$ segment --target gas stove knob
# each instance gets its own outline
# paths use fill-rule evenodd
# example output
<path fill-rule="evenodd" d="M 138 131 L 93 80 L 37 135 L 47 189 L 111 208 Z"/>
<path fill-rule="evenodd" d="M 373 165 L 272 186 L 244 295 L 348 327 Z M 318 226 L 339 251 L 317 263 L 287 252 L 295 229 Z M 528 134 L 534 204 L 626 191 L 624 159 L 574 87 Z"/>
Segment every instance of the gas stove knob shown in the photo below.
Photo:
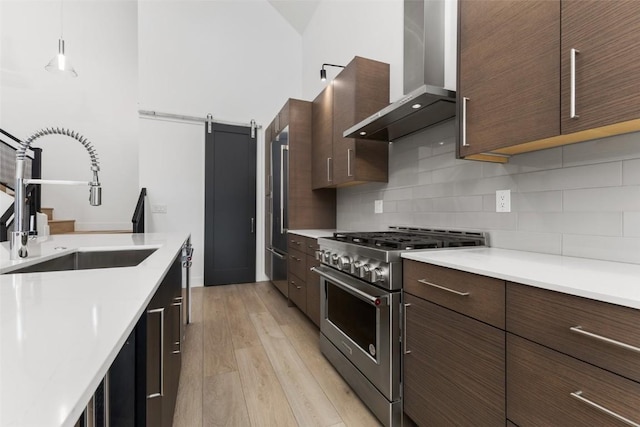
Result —
<path fill-rule="evenodd" d="M 386 273 L 385 273 L 384 269 L 380 268 L 376 268 L 371 271 L 371 282 L 375 283 L 380 282 L 384 282 Z"/>
<path fill-rule="evenodd" d="M 360 269 L 363 264 L 362 261 L 354 261 L 353 264 L 353 269 L 355 273 L 359 275 Z"/>
<path fill-rule="evenodd" d="M 331 257 L 331 265 L 337 266 L 338 264 L 339 255 L 337 254 L 333 254 Z"/>
<path fill-rule="evenodd" d="M 323 260 L 323 256 L 324 250 L 316 250 L 315 253 L 315 258 L 317 261 L 321 261 Z"/>
<path fill-rule="evenodd" d="M 369 265 L 367 264 L 365 264 L 361 266 L 359 270 L 359 274 L 360 278 L 367 280 L 369 279 L 370 273 L 371 270 Z"/>
<path fill-rule="evenodd" d="M 323 257 L 322 261 L 327 264 L 330 264 L 331 254 L 331 252 L 329 251 L 323 251 L 322 253 L 322 257 Z"/>
<path fill-rule="evenodd" d="M 338 258 L 338 268 L 341 270 L 346 270 L 350 271 L 352 261 L 351 257 L 347 256 L 343 256 Z"/>

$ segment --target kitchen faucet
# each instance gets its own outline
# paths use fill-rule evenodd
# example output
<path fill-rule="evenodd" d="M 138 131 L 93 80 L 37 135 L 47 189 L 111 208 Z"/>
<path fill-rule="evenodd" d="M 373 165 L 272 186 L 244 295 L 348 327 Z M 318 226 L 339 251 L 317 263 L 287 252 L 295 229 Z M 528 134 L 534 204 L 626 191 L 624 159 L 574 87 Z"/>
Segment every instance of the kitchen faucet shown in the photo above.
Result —
<path fill-rule="evenodd" d="M 10 238 L 10 260 L 16 260 L 29 257 L 28 249 L 29 231 L 24 217 L 26 210 L 26 201 L 25 196 L 27 184 L 85 185 L 90 185 L 89 203 L 93 206 L 101 206 L 101 188 L 98 176 L 99 169 L 97 154 L 90 141 L 75 131 L 63 128 L 46 128 L 38 131 L 27 138 L 24 142 L 20 142 L 20 147 L 16 152 L 15 195 L 15 226 Z M 75 139 L 83 145 L 87 150 L 91 159 L 91 169 L 93 173 L 93 180 L 89 182 L 83 181 L 74 181 L 31 179 L 24 178 L 26 150 L 30 148 L 31 144 L 40 137 L 54 134 L 68 136 Z"/>

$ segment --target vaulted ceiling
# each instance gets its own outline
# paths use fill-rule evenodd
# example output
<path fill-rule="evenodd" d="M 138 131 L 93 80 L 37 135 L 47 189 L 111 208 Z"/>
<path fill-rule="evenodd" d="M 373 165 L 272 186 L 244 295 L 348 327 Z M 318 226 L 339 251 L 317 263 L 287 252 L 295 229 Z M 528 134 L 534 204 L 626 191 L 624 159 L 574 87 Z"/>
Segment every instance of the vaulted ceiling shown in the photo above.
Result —
<path fill-rule="evenodd" d="M 268 0 L 271 5 L 287 20 L 298 33 L 302 35 L 316 10 L 321 0 Z"/>

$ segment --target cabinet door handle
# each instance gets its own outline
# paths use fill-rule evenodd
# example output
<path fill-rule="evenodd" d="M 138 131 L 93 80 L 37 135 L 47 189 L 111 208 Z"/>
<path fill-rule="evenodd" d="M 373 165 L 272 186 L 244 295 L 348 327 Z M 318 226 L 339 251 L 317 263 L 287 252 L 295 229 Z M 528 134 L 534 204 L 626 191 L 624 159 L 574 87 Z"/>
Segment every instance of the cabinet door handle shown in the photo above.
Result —
<path fill-rule="evenodd" d="M 352 177 L 353 175 L 351 169 L 351 160 L 353 149 L 348 149 L 347 152 L 347 175 L 348 177 Z"/>
<path fill-rule="evenodd" d="M 576 48 L 571 48 L 570 53 L 570 119 L 576 119 L 580 117 L 576 112 L 576 55 L 581 52 Z"/>
<path fill-rule="evenodd" d="M 290 256 L 291 259 L 295 261 L 299 261 L 297 262 L 301 261 L 301 259 L 294 256 Z"/>
<path fill-rule="evenodd" d="M 153 314 L 158 313 L 160 316 L 160 343 L 159 348 L 160 360 L 159 377 L 160 381 L 159 388 L 159 392 L 147 395 L 147 399 L 164 396 L 164 312 L 165 308 L 159 308 L 157 309 L 148 310 L 146 314 Z"/>
<path fill-rule="evenodd" d="M 411 352 L 412 351 L 407 349 L 407 308 L 411 306 L 411 304 L 409 303 L 405 303 L 404 305 L 405 311 L 404 309 L 403 328 L 403 353 L 406 354 L 410 354 Z"/>
<path fill-rule="evenodd" d="M 467 141 L 467 103 L 470 99 L 467 97 L 462 97 L 462 109 L 461 128 L 462 126 L 461 132 L 462 146 L 464 147 L 468 147 L 470 146 Z"/>
<path fill-rule="evenodd" d="M 331 163 L 332 159 L 333 158 L 329 157 L 327 159 L 327 181 L 330 182 L 332 181 L 331 174 Z"/>
<path fill-rule="evenodd" d="M 460 296 L 468 296 L 471 294 L 468 292 L 462 292 L 455 290 L 439 285 L 429 282 L 423 279 L 419 279 L 418 282 L 426 285 L 446 291 Z"/>
<path fill-rule="evenodd" d="M 612 345 L 626 349 L 631 351 L 640 353 L 640 348 L 632 345 L 628 344 L 606 337 L 584 330 L 581 326 L 575 326 L 569 328 L 572 332 L 580 334 Z"/>
<path fill-rule="evenodd" d="M 583 397 L 583 391 L 578 391 L 570 393 L 571 397 L 572 397 L 586 404 L 591 407 L 600 411 L 630 426 L 636 427 L 640 427 L 640 424 L 632 421 L 625 417 L 603 406 L 596 403 L 591 400 Z"/>
<path fill-rule="evenodd" d="M 284 194 L 284 152 L 288 150 L 288 146 L 282 145 L 280 152 L 280 161 L 281 159 L 280 168 L 280 230 L 281 234 L 285 234 L 284 203 L 285 205 Z"/>
<path fill-rule="evenodd" d="M 298 290 L 302 289 L 301 288 L 300 286 L 296 285 L 294 281 L 289 282 Z"/>
<path fill-rule="evenodd" d="M 175 297 L 173 301 L 177 301 L 171 304 L 173 305 L 171 306 L 178 307 L 179 311 L 178 334 L 178 341 L 174 341 L 174 345 L 177 345 L 177 350 L 172 351 L 172 354 L 181 354 L 182 329 L 183 307 L 182 297 Z"/>
<path fill-rule="evenodd" d="M 103 380 L 103 411 L 104 427 L 111 427 L 110 416 L 110 401 L 109 397 L 110 393 L 110 371 L 107 372 Z"/>

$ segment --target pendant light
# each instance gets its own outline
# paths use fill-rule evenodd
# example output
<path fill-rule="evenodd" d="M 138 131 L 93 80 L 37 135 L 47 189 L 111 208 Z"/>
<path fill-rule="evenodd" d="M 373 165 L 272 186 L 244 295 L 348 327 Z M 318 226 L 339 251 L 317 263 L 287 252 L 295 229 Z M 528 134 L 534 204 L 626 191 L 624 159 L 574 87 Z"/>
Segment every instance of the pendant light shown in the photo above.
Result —
<path fill-rule="evenodd" d="M 45 67 L 46 70 L 50 72 L 66 75 L 72 77 L 77 77 L 77 73 L 73 67 L 69 60 L 65 55 L 65 43 L 63 37 L 63 1 L 61 0 L 60 12 L 61 28 L 61 33 L 60 38 L 58 41 L 58 54 L 52 58 L 49 62 Z"/>

